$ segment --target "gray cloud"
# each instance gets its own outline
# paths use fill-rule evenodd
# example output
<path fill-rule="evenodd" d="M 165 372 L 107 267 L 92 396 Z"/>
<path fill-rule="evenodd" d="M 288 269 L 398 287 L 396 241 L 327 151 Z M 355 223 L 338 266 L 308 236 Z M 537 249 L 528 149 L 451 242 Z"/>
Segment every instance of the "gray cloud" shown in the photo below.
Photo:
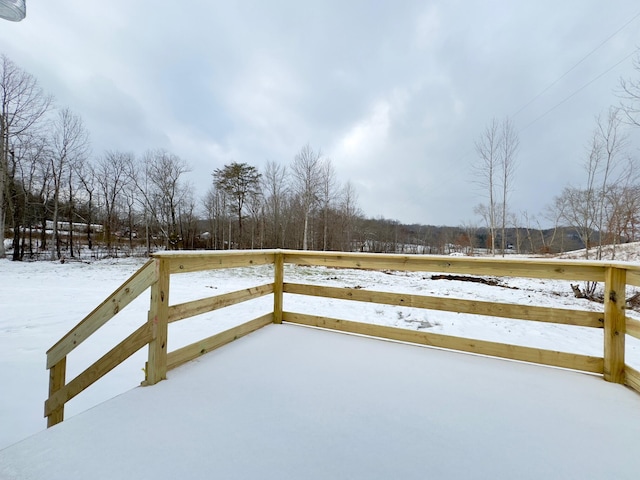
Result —
<path fill-rule="evenodd" d="M 635 1 L 506 2 L 434 1 L 381 2 L 199 1 L 185 3 L 117 0 L 99 4 L 77 0 L 50 2 L 29 0 L 27 19 L 19 24 L 3 23 L 0 33 L 0 51 L 38 78 L 43 87 L 84 118 L 91 131 L 95 154 L 113 148 L 141 153 L 148 148 L 165 147 L 188 161 L 192 166 L 191 181 L 200 195 L 207 189 L 212 170 L 234 160 L 262 167 L 268 159 L 287 164 L 307 141 L 332 159 L 342 181 L 350 180 L 357 188 L 363 210 L 370 216 L 381 215 L 407 222 L 454 224 L 473 218 L 473 207 L 483 199 L 473 183 L 474 142 L 491 118 L 512 115 L 640 10 Z M 578 184 L 585 148 L 597 114 L 619 101 L 614 93 L 619 77 L 639 76 L 628 59 L 538 121 L 533 121 L 633 51 L 639 43 L 639 18 L 513 118 L 520 131 L 521 149 L 512 202 L 513 210 L 537 213 L 568 183 Z"/>

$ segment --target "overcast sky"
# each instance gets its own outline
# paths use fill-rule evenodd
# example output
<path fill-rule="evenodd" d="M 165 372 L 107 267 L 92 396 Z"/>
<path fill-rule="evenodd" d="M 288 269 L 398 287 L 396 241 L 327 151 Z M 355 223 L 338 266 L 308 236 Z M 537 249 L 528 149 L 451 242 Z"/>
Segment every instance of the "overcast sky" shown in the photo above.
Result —
<path fill-rule="evenodd" d="M 620 101 L 616 94 L 620 77 L 640 79 L 633 67 L 634 52 L 640 45 L 640 4 L 637 0 L 435 1 L 271 1 L 27 0 L 27 18 L 20 23 L 0 22 L 0 51 L 36 78 L 58 103 L 81 116 L 91 134 L 93 154 L 99 157 L 107 148 L 141 154 L 149 148 L 164 148 L 186 160 L 192 168 L 188 178 L 199 198 L 208 190 L 213 170 L 236 160 L 262 169 L 268 159 L 287 165 L 307 142 L 331 159 L 341 182 L 352 181 L 365 216 L 393 218 L 405 223 L 456 225 L 474 220 L 473 207 L 484 200 L 470 168 L 477 158 L 473 144 L 491 119 L 511 116 L 521 136 L 511 209 L 537 215 L 566 184 L 580 185 L 588 140 L 595 125 L 594 117 Z M 558 79 L 597 47 L 597 49 L 563 78 Z"/>

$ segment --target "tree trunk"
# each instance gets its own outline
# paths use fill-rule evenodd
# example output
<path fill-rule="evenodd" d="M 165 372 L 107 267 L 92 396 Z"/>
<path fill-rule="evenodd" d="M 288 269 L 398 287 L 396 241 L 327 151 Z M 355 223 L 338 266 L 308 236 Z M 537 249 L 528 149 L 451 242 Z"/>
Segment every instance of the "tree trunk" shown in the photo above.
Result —
<path fill-rule="evenodd" d="M 20 255 L 20 249 L 21 229 L 19 223 L 14 223 L 14 229 L 13 227 L 14 235 L 13 241 L 12 243 L 13 247 L 13 251 L 12 260 L 17 261 L 21 260 Z"/>
<path fill-rule="evenodd" d="M 308 227 L 309 211 L 305 212 L 304 221 L 303 242 L 303 249 L 304 251 L 308 250 Z"/>

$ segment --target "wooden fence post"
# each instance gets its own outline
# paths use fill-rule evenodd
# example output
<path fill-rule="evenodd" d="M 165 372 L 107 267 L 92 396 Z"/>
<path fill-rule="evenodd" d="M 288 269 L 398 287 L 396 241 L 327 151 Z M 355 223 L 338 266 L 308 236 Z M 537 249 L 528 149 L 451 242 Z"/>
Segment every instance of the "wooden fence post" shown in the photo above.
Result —
<path fill-rule="evenodd" d="M 169 260 L 158 258 L 155 261 L 158 274 L 158 280 L 151 287 L 151 300 L 148 321 L 151 322 L 152 332 L 152 339 L 149 345 L 148 356 L 148 360 L 146 368 L 146 385 L 153 385 L 166 378 L 167 366 L 168 311 L 170 275 L 169 268 Z"/>
<path fill-rule="evenodd" d="M 605 273 L 604 323 L 604 379 L 611 382 L 624 383 L 625 378 L 624 365 L 626 321 L 625 310 L 626 270 L 620 268 L 608 267 Z"/>
<path fill-rule="evenodd" d="M 58 391 L 65 386 L 66 376 L 66 361 L 67 357 L 65 356 L 56 364 L 51 367 L 49 373 L 49 399 Z M 50 413 L 47 417 L 47 428 L 51 427 L 64 420 L 64 403 L 62 405 Z"/>
<path fill-rule="evenodd" d="M 274 264 L 274 301 L 273 322 L 277 324 L 282 324 L 283 308 L 283 293 L 284 271 L 284 255 L 282 251 L 278 251 L 275 253 Z"/>

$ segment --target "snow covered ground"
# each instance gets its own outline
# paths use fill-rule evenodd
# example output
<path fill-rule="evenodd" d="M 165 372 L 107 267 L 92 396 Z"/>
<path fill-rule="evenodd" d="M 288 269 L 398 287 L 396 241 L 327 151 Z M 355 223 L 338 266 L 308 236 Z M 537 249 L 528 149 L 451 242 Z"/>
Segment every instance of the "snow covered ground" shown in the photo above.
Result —
<path fill-rule="evenodd" d="M 610 260 L 640 263 L 640 242 L 631 242 L 615 245 L 606 245 L 602 247 L 602 260 Z M 583 249 L 564 253 L 557 256 L 558 258 L 569 259 L 586 259 L 586 251 Z M 597 255 L 597 247 L 589 249 L 589 259 L 596 259 Z"/>
<path fill-rule="evenodd" d="M 0 449 L 44 429 L 43 406 L 48 387 L 48 373 L 45 367 L 45 351 L 143 264 L 142 259 L 119 259 L 91 263 L 73 262 L 13 262 L 0 259 Z M 598 356 L 602 356 L 602 332 L 592 329 L 433 311 L 286 295 L 285 310 L 300 312 L 401 327 Z M 387 291 L 581 309 L 599 310 L 603 307 L 574 297 L 567 282 L 523 279 L 501 279 L 501 287 L 468 282 L 430 279 L 430 273 L 379 272 L 286 266 L 285 281 Z M 170 300 L 172 304 L 272 282 L 273 274 L 270 266 L 249 269 L 218 270 L 172 276 Z M 146 320 L 149 296 L 143 295 L 69 355 L 67 379 L 72 378 L 120 341 Z M 267 297 L 172 324 L 169 333 L 169 351 L 273 310 L 272 297 Z M 138 385 L 144 376 L 142 369 L 147 354 L 144 349 L 66 405 L 65 414 L 68 418 Z M 640 343 L 627 336 L 627 362 L 640 369 Z"/>
<path fill-rule="evenodd" d="M 640 472 L 640 457 L 632 453 L 640 435 L 640 396 L 623 386 L 607 383 L 597 376 L 311 329 L 293 325 L 270 325 L 168 373 L 168 380 L 152 387 L 136 388 L 0 452 L 0 478 L 6 480 L 33 478 L 53 480 L 174 479 L 190 478 L 323 480 L 330 479 L 457 479 L 636 480 Z"/>

